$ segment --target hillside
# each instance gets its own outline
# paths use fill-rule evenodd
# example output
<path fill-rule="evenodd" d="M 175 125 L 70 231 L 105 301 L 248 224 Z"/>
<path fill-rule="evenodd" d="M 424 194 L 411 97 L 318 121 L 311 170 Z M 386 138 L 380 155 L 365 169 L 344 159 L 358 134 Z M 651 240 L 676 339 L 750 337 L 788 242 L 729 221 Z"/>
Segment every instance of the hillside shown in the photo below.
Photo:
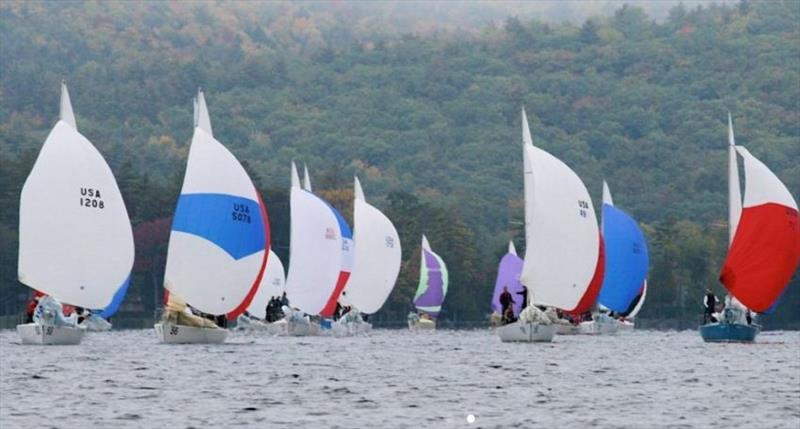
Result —
<path fill-rule="evenodd" d="M 403 320 L 415 287 L 421 231 L 449 264 L 452 282 L 444 316 L 450 320 L 481 320 L 486 312 L 498 260 L 511 237 L 521 250 L 522 184 L 519 108 L 527 108 L 535 144 L 566 161 L 586 182 L 597 208 L 603 178 L 610 184 L 616 203 L 643 223 L 649 238 L 652 258 L 649 299 L 641 316 L 695 322 L 704 288 L 721 288 L 716 280 L 726 246 L 726 116 L 733 113 L 737 140 L 773 169 L 797 199 L 800 188 L 800 2 L 744 2 L 740 4 L 690 9 L 675 6 L 663 21 L 656 22 L 638 7 L 623 6 L 611 16 L 594 18 L 579 25 L 512 18 L 462 34 L 443 31 L 404 33 L 376 16 L 370 26 L 362 11 L 320 11 L 297 6 L 242 2 L 223 7 L 210 3 L 3 2 L 0 6 L 0 190 L 0 286 L 3 298 L 0 313 L 18 312 L 26 291 L 15 281 L 18 192 L 58 111 L 58 82 L 67 79 L 80 130 L 99 148 L 115 171 L 137 230 L 137 263 L 129 310 L 148 313 L 158 302 L 165 239 L 186 159 L 192 123 L 191 100 L 198 86 L 205 89 L 216 136 L 246 165 L 264 194 L 272 221 L 276 250 L 287 263 L 289 161 L 307 162 L 317 189 L 348 213 L 352 175 L 358 174 L 371 201 L 394 219 L 402 238 L 405 260 L 399 284 L 381 318 Z M 776 315 L 766 320 L 774 324 L 799 323 L 800 277 L 796 275 Z"/>

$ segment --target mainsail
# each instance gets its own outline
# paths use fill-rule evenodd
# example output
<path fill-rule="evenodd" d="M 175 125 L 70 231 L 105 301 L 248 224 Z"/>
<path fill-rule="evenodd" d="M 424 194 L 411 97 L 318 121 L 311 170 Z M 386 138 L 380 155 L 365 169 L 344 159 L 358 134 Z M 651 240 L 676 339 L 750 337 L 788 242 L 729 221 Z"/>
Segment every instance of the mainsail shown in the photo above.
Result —
<path fill-rule="evenodd" d="M 336 287 L 343 264 L 342 240 L 340 223 L 335 213 L 327 203 L 310 192 L 301 188 L 296 166 L 292 162 L 292 184 L 290 196 L 291 217 L 289 266 L 286 283 L 286 292 L 292 306 L 312 315 L 320 314 Z"/>
<path fill-rule="evenodd" d="M 128 213 L 113 174 L 101 154 L 77 129 L 67 87 L 62 82 L 60 118 L 48 136 L 23 187 L 20 199 L 18 277 L 20 282 L 67 303 L 88 308 L 103 308 L 109 306 L 116 292 L 124 295 L 129 280 L 134 258 L 134 241 Z"/>
<path fill-rule="evenodd" d="M 598 300 L 600 304 L 615 312 L 620 313 L 627 312 L 642 290 L 649 266 L 649 257 L 645 237 L 635 220 L 623 211 L 615 207 L 606 182 L 603 181 L 602 227 L 605 250 L 605 266 L 604 277 Z"/>
<path fill-rule="evenodd" d="M 259 287 L 255 295 L 247 308 L 247 312 L 256 317 L 263 319 L 266 317 L 266 307 L 269 301 L 273 297 L 281 297 L 285 289 L 285 273 L 283 264 L 277 255 L 270 249 L 265 270 Z"/>
<path fill-rule="evenodd" d="M 515 315 L 519 315 L 522 304 L 522 297 L 519 293 L 523 291 L 523 287 L 519 280 L 522 272 L 523 260 L 518 257 L 513 242 L 509 242 L 508 253 L 504 255 L 500 262 L 493 295 L 491 305 L 494 312 L 500 314 L 502 309 L 499 298 L 503 292 L 504 286 L 511 293 L 514 300 L 513 309 Z"/>
<path fill-rule="evenodd" d="M 427 239 L 423 234 L 422 239 L 421 253 L 420 276 L 419 284 L 414 299 L 414 304 L 418 310 L 436 317 L 439 313 L 447 292 L 448 286 L 448 273 L 445 263 L 439 255 L 432 251 Z"/>
<path fill-rule="evenodd" d="M 385 302 L 394 287 L 401 266 L 401 247 L 398 234 L 392 222 L 381 212 L 373 206 L 367 203 L 358 178 L 354 179 L 354 238 L 355 246 L 353 270 L 345 290 L 350 304 L 363 313 L 371 314 L 377 312 Z"/>
<path fill-rule="evenodd" d="M 730 146 L 744 159 L 745 187 L 741 213 L 738 219 L 738 225 L 731 223 L 733 237 L 728 254 L 721 271 L 720 279 L 731 294 L 748 308 L 758 312 L 767 312 L 780 297 L 800 263 L 800 223 L 797 204 L 787 188 L 774 173 L 742 146 L 734 146 L 732 126 L 729 121 Z M 738 190 L 738 177 L 732 175 L 737 169 L 735 164 L 729 171 L 731 183 L 736 180 L 735 186 Z M 730 158 L 730 162 L 736 163 L 735 155 Z"/>
<path fill-rule="evenodd" d="M 227 314 L 229 318 L 235 318 L 248 307 L 261 281 L 269 254 L 270 238 L 266 208 L 256 188 L 239 162 L 212 134 L 211 126 L 203 93 L 199 91 L 196 102 L 196 122 L 183 183 L 173 221 L 168 250 L 164 283 L 166 289 L 202 312 L 218 315 Z"/>
<path fill-rule="evenodd" d="M 533 146 L 526 115 L 522 110 L 524 174 L 526 250 L 520 282 L 527 286 L 531 294 L 531 301 L 537 304 L 552 306 L 566 311 L 579 313 L 588 310 L 594 304 L 602 282 L 604 265 L 603 256 L 603 244 L 589 193 L 581 180 L 566 164 L 543 150 Z"/>

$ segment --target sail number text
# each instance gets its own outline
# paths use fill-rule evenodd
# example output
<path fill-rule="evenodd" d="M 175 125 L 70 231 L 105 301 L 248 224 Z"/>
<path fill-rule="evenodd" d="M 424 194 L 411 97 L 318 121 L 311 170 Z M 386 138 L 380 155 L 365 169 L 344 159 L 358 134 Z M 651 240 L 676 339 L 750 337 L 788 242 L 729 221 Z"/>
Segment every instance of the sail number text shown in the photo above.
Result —
<path fill-rule="evenodd" d="M 233 212 L 231 213 L 233 222 L 234 221 L 247 223 L 251 223 L 251 218 L 248 205 L 235 203 L 234 205 Z"/>
<path fill-rule="evenodd" d="M 589 208 L 589 204 L 584 200 L 578 200 L 579 212 L 580 216 L 581 216 L 585 218 L 587 217 Z"/>
<path fill-rule="evenodd" d="M 101 194 L 99 189 L 80 187 L 81 196 L 79 200 L 79 204 L 83 207 L 102 209 L 104 209 L 104 202 L 102 199 Z"/>

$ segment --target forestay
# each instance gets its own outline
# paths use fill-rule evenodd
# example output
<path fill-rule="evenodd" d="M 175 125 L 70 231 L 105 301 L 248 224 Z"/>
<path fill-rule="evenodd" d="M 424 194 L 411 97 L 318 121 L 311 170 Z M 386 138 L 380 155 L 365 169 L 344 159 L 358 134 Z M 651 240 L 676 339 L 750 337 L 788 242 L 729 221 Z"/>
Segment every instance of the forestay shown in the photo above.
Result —
<path fill-rule="evenodd" d="M 61 84 L 61 117 L 48 136 L 22 189 L 20 206 L 18 276 L 20 282 L 66 303 L 89 308 L 102 308 L 108 306 L 117 291 L 125 289 L 134 260 L 134 246 L 132 230 L 126 208 L 113 174 L 100 153 L 77 129 L 67 88 Z"/>
<path fill-rule="evenodd" d="M 414 299 L 414 304 L 418 310 L 436 317 L 439 313 L 447 292 L 448 286 L 448 272 L 445 263 L 439 255 L 432 251 L 427 239 L 423 234 L 422 239 L 421 253 L 420 276 L 419 284 Z"/>
<path fill-rule="evenodd" d="M 315 315 L 320 313 L 335 289 L 343 263 L 342 243 L 339 220 L 328 204 L 310 192 L 301 188 L 296 166 L 292 162 L 292 185 L 290 195 L 291 221 L 290 231 L 291 237 L 289 267 L 286 284 L 286 291 L 291 305 L 309 314 Z"/>
<path fill-rule="evenodd" d="M 371 314 L 377 312 L 385 302 L 394 287 L 401 266 L 401 247 L 398 234 L 392 222 L 379 210 L 366 202 L 359 180 L 355 177 L 354 186 L 355 191 L 354 204 L 354 241 L 355 241 L 353 270 L 345 290 L 349 303 L 363 313 Z"/>
<path fill-rule="evenodd" d="M 227 314 L 229 318 L 234 318 L 248 307 L 261 281 L 268 258 L 270 241 L 266 209 L 255 187 L 244 169 L 232 153 L 213 137 L 203 92 L 199 92 L 196 102 L 196 122 L 182 188 L 174 217 L 170 236 L 165 276 L 165 288 L 202 312 L 218 315 Z"/>
<path fill-rule="evenodd" d="M 546 152 L 533 146 L 524 109 L 522 113 L 525 203 L 526 249 L 521 279 L 521 283 L 527 286 L 532 294 L 531 300 L 537 304 L 553 306 L 567 311 L 581 312 L 590 308 L 594 303 L 601 284 L 604 265 L 602 258 L 602 244 L 591 199 L 585 186 L 578 176 L 563 162 Z"/>
<path fill-rule="evenodd" d="M 605 267 L 603 283 L 598 298 L 600 304 L 615 312 L 620 313 L 626 312 L 642 290 L 649 266 L 649 257 L 645 237 L 635 220 L 626 213 L 614 206 L 608 187 L 604 180 L 603 187 L 602 226 L 605 249 Z"/>

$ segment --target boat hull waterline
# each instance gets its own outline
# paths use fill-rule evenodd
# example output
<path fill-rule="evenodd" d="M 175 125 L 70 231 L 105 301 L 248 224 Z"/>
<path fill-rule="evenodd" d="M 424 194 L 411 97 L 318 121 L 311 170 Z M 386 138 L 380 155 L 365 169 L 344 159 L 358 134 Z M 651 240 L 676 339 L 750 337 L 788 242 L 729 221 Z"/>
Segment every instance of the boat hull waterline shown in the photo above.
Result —
<path fill-rule="evenodd" d="M 759 329 L 756 325 L 749 325 L 734 323 L 711 323 L 700 327 L 700 332 L 701 336 L 705 342 L 732 342 L 747 343 L 754 342 L 755 338 L 758 333 Z"/>
<path fill-rule="evenodd" d="M 22 341 L 22 344 L 41 345 L 76 345 L 80 343 L 86 330 L 80 327 L 62 326 L 49 326 L 32 323 L 17 325 L 16 330 Z"/>
<path fill-rule="evenodd" d="M 215 344 L 224 343 L 229 332 L 228 330 L 220 328 L 208 328 L 180 325 L 169 323 L 156 323 L 154 328 L 160 342 L 170 344 Z"/>
<path fill-rule="evenodd" d="M 546 325 L 535 323 L 526 323 L 517 321 L 513 323 L 501 326 L 496 329 L 497 334 L 502 342 L 552 342 L 557 330 L 557 325 L 552 324 Z"/>

